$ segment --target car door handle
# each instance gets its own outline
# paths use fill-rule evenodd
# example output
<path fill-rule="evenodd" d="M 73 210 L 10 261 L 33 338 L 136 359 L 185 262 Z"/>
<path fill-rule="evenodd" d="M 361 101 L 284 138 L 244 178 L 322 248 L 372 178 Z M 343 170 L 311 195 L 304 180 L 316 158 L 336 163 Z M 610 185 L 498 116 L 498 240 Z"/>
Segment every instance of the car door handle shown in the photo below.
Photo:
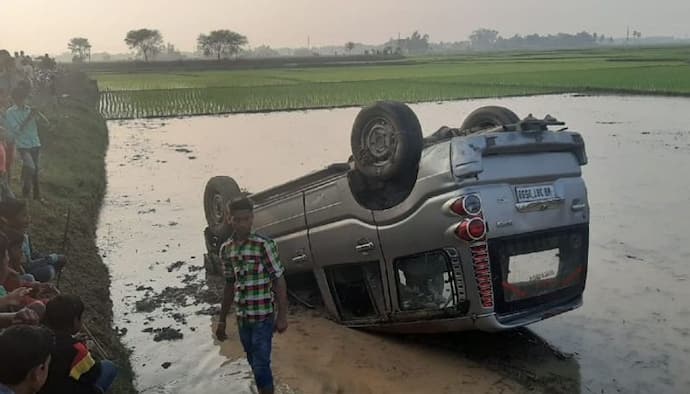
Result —
<path fill-rule="evenodd" d="M 303 253 L 296 255 L 290 260 L 294 263 L 303 263 L 307 261 L 307 255 Z"/>
<path fill-rule="evenodd" d="M 576 203 L 574 202 L 571 207 L 571 210 L 575 212 L 584 210 L 587 206 L 586 203 Z"/>
<path fill-rule="evenodd" d="M 372 242 L 367 242 L 365 243 L 360 243 L 356 245 L 355 250 L 360 253 L 366 253 L 374 249 L 374 243 Z"/>

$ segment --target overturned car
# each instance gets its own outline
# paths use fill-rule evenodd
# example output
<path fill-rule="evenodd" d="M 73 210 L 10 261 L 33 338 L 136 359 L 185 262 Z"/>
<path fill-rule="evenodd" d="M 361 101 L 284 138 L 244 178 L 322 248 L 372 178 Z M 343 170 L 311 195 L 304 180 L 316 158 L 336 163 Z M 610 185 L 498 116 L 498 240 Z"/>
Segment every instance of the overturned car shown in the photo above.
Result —
<path fill-rule="evenodd" d="M 432 332 L 474 329 L 493 331 L 526 325 L 580 307 L 587 274 L 589 213 L 586 187 L 580 169 L 587 161 L 583 138 L 552 117 L 522 119 L 504 107 L 481 107 L 470 114 L 459 128 L 443 127 L 425 139 L 417 117 L 408 106 L 395 102 L 380 102 L 359 111 L 351 133 L 352 157 L 346 163 L 332 164 L 327 168 L 249 196 L 255 203 L 255 230 L 276 239 L 287 274 L 311 275 L 327 312 L 344 325 L 400 332 Z M 218 175 L 208 181 L 203 198 L 208 226 L 205 231 L 208 267 L 218 269 L 218 245 L 232 233 L 223 223 L 224 203 L 243 194 L 234 179 Z"/>

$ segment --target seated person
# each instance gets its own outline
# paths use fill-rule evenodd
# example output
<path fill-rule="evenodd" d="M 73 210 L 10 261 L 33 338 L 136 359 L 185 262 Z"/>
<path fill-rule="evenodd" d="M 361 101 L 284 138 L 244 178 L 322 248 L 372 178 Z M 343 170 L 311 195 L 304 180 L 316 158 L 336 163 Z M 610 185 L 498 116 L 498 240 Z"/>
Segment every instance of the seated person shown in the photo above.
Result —
<path fill-rule="evenodd" d="M 52 355 L 51 367 L 47 381 L 40 393 L 44 394 L 97 393 L 105 393 L 110 388 L 117 374 L 117 369 L 113 363 L 107 360 L 95 361 L 85 343 L 74 337 L 81 330 L 84 305 L 79 297 L 71 295 L 59 295 L 48 302 L 43 323 L 56 334 L 56 345 Z"/>
<path fill-rule="evenodd" d="M 37 325 L 40 320 L 37 314 L 32 309 L 28 308 L 23 308 L 16 312 L 0 312 L 0 329 L 9 327 L 15 325 Z M 0 389 L 0 394 L 4 393 Z"/>
<path fill-rule="evenodd" d="M 26 296 L 32 289 L 24 288 L 20 288 L 10 293 L 6 293 L 4 289 L 0 285 L 0 328 L 4 328 L 16 324 L 38 324 L 45 311 L 45 306 L 42 302 L 34 300 L 27 303 Z"/>
<path fill-rule="evenodd" d="M 53 334 L 46 327 L 19 325 L 7 329 L 0 334 L 0 384 L 0 394 L 36 394 L 44 384 L 48 374 L 54 340 Z"/>
<path fill-rule="evenodd" d="M 27 232 L 30 221 L 27 204 L 24 201 L 15 199 L 6 199 L 0 203 L 0 227 L 9 241 L 10 267 L 22 275 L 29 274 L 38 282 L 48 282 L 55 278 L 56 274 L 64 267 L 66 260 L 64 256 L 56 254 L 42 255 L 33 249 L 31 243 L 30 238 Z"/>
<path fill-rule="evenodd" d="M 55 295 L 48 294 L 48 289 L 44 289 L 45 285 L 35 284 L 36 285 L 29 284 L 28 287 L 13 283 L 17 281 L 18 275 L 9 268 L 9 259 L 7 255 L 7 241 L 4 236 L 0 236 L 0 270 L 0 311 L 3 315 L 1 319 L 0 326 L 4 327 L 17 322 L 22 322 L 30 324 L 35 324 L 42 317 L 45 310 L 44 302 Z M 7 280 L 12 274 L 14 280 Z M 31 312 L 23 311 L 27 307 Z M 37 299 L 44 296 L 44 300 Z"/>
<path fill-rule="evenodd" d="M 41 254 L 33 248 L 29 234 L 25 233 L 21 246 L 22 258 L 24 263 L 23 266 L 26 272 L 34 277 L 37 282 L 48 282 L 55 278 L 56 274 L 63 268 L 67 261 L 64 255 L 54 253 L 45 255 Z"/>

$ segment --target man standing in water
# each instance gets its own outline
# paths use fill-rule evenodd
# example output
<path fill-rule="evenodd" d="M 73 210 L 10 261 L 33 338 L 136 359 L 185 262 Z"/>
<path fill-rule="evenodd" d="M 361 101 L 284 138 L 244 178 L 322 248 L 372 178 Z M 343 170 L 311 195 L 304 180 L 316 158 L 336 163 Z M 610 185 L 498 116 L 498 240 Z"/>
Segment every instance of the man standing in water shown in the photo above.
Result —
<path fill-rule="evenodd" d="M 223 264 L 226 281 L 216 335 L 219 341 L 227 340 L 226 329 L 226 318 L 230 307 L 234 301 L 240 339 L 253 372 L 256 384 L 260 394 L 269 394 L 274 392 L 274 385 L 271 367 L 271 355 L 272 339 L 274 331 L 282 333 L 287 329 L 287 288 L 283 274 L 284 270 L 279 258 L 275 241 L 252 232 L 253 218 L 253 204 L 249 199 L 243 198 L 229 203 L 226 212 L 226 220 L 233 230 L 233 235 L 220 247 L 220 258 Z"/>

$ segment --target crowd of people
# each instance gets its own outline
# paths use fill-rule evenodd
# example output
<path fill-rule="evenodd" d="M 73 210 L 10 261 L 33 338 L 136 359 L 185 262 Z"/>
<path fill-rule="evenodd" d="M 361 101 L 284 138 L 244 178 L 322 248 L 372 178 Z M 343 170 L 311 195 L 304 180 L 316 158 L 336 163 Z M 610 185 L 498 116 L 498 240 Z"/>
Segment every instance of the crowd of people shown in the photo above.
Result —
<path fill-rule="evenodd" d="M 0 394 L 49 393 L 105 393 L 112 384 L 118 369 L 108 360 L 96 361 L 80 333 L 85 305 L 79 297 L 62 293 L 55 284 L 55 280 L 67 263 L 66 257 L 57 253 L 41 254 L 32 246 L 29 231 L 30 220 L 29 207 L 24 200 L 10 198 L 0 202 L 0 355 Z"/>
<path fill-rule="evenodd" d="M 49 123 L 47 118 L 30 105 L 32 94 L 42 87 L 43 82 L 36 71 L 36 67 L 43 73 L 55 69 L 54 61 L 46 55 L 35 61 L 21 52 L 12 57 L 7 50 L 0 50 L 0 366 L 0 394 L 49 393 L 105 393 L 112 384 L 117 373 L 116 367 L 108 360 L 96 361 L 89 349 L 86 338 L 81 334 L 85 305 L 79 297 L 62 293 L 58 287 L 60 273 L 67 263 L 67 257 L 57 253 L 40 253 L 32 244 L 29 231 L 30 221 L 30 199 L 43 201 L 40 193 L 38 173 L 41 143 L 38 126 L 40 122 Z M 15 150 L 21 160 L 21 199 L 12 191 L 10 179 Z"/>
<path fill-rule="evenodd" d="M 36 58 L 25 55 L 23 51 L 15 52 L 13 57 L 6 49 L 0 49 L 0 88 L 6 91 L 10 91 L 21 84 L 25 83 L 34 88 L 38 88 L 53 81 L 57 70 L 56 61 L 47 54 Z"/>

